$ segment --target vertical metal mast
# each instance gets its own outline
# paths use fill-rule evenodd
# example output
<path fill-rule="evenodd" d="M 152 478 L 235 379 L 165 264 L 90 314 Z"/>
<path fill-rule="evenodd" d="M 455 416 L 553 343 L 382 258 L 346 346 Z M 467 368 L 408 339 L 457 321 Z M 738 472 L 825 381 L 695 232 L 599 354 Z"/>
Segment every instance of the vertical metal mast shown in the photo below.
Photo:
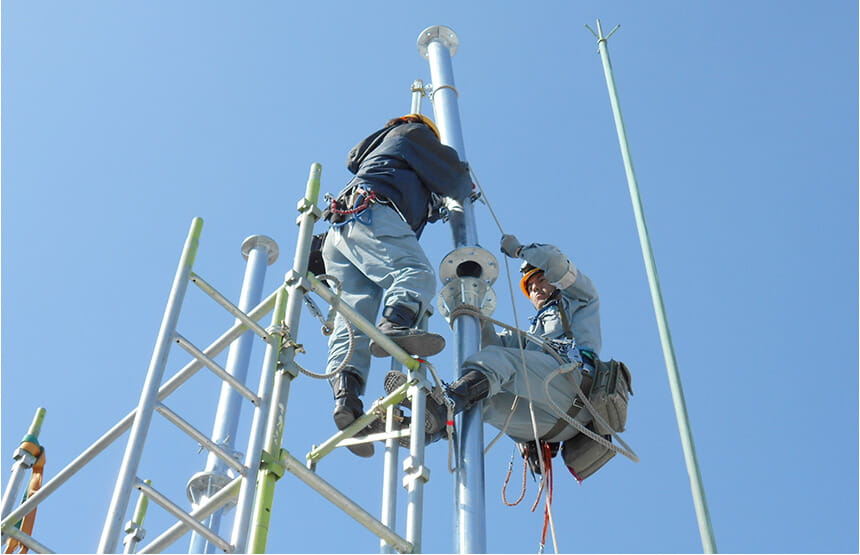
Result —
<path fill-rule="evenodd" d="M 677 419 L 695 506 L 703 548 L 706 553 L 716 553 L 716 546 L 691 430 L 689 423 L 683 391 L 658 278 L 655 260 L 652 252 L 640 196 L 627 141 L 626 133 L 619 103 L 607 47 L 607 40 L 614 30 L 604 37 L 599 19 L 597 23 L 598 33 L 591 32 L 598 38 L 598 46 L 601 57 L 613 112 L 639 235 L 662 345 Z"/>
<path fill-rule="evenodd" d="M 278 247 L 274 240 L 261 234 L 247 237 L 242 243 L 241 252 L 247 262 L 238 307 L 244 314 L 260 303 L 267 265 L 273 264 L 278 256 Z M 229 383 L 223 382 L 221 390 L 211 439 L 239 458 L 235 450 L 235 441 L 243 398 Z M 232 479 L 227 475 L 228 465 L 213 452 L 209 452 L 204 472 L 196 473 L 188 483 L 187 491 L 195 508 L 207 500 Z M 241 383 L 245 383 L 255 334 L 249 330 L 238 339 L 230 348 L 225 370 Z M 215 548 L 200 535 L 194 532 L 191 537 L 189 553 L 213 553 Z M 215 533 L 219 532 L 221 518 L 225 510 L 221 509 L 210 516 L 206 526 Z M 242 322 L 237 318 L 236 323 Z"/>
<path fill-rule="evenodd" d="M 456 444 L 456 466 L 454 477 L 455 542 L 459 553 L 486 553 L 485 507 L 482 410 L 479 402 L 475 407 L 458 416 Z M 442 142 L 454 148 L 462 160 L 466 160 L 451 60 L 459 45 L 458 37 L 451 28 L 443 26 L 433 26 L 422 31 L 418 38 L 418 50 L 430 63 L 432 90 L 431 98 L 434 109 L 435 121 L 440 131 Z M 454 365 L 458 373 L 463 360 L 480 348 L 480 324 L 476 317 L 463 315 L 454 319 L 455 348 Z M 465 201 L 463 205 L 455 202 L 449 204 L 450 222 L 455 248 L 478 245 L 472 202 Z"/>

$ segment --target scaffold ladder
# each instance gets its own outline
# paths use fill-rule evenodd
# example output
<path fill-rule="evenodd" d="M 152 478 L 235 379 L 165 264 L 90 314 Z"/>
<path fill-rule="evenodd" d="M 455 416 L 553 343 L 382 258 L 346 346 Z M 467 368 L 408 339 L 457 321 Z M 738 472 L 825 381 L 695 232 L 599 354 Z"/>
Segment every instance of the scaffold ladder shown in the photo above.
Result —
<path fill-rule="evenodd" d="M 265 236 L 248 237 L 242 247 L 248 263 L 240 304 L 236 306 L 192 270 L 203 225 L 202 219 L 194 218 L 184 245 L 138 405 L 40 489 L 16 507 L 14 498 L 32 459 L 16 451 L 13 478 L 3 499 L 2 529 L 4 542 L 9 538 L 36 552 L 49 553 L 54 550 L 15 527 L 18 522 L 128 431 L 129 435 L 97 550 L 99 554 L 116 552 L 123 532 L 124 553 L 160 553 L 191 531 L 191 552 L 205 552 L 214 546 L 225 552 L 265 552 L 268 535 L 268 520 L 274 495 L 274 483 L 288 470 L 380 538 L 383 551 L 415 552 L 420 550 L 423 489 L 430 473 L 424 466 L 424 399 L 430 388 L 422 365 L 344 303 L 322 282 L 306 271 L 313 228 L 321 213 L 316 205 L 319 193 L 321 166 L 313 164 L 305 195 L 299 203 L 299 234 L 293 267 L 277 290 L 258 302 L 265 265 L 277 258 L 277 245 Z M 351 425 L 312 449 L 303 462 L 281 447 L 290 381 L 299 375 L 295 358 L 302 298 L 312 291 L 392 354 L 393 360 L 407 369 L 408 381 L 375 404 Z M 404 484 L 409 495 L 405 538 L 395 533 L 392 507 L 396 506 L 396 489 L 383 488 L 383 523 L 316 474 L 316 464 L 335 449 L 358 441 L 386 441 L 385 482 L 395 475 L 399 438 L 410 435 L 410 455 L 404 462 Z M 190 512 L 147 480 L 139 478 L 141 461 L 152 419 L 156 412 L 210 452 L 206 470 L 193 476 L 186 489 L 193 502 Z M 243 462 L 239 461 L 232 444 L 217 435 L 235 425 L 236 410 L 233 402 L 220 403 L 211 439 L 166 405 L 165 400 L 204 367 L 223 380 L 222 400 L 235 396 L 251 402 L 254 411 Z M 177 331 L 179 315 L 189 282 L 193 283 L 236 318 L 234 325 L 203 350 L 197 347 Z M 265 340 L 266 348 L 256 394 L 244 384 L 244 371 L 230 362 L 247 358 L 239 341 L 248 332 Z M 147 544 L 137 549 L 144 536 L 143 521 L 150 501 L 170 513 L 178 521 Z M 169 352 L 174 343 L 182 346 L 194 359 L 162 384 Z M 412 419 L 410 432 L 392 430 L 392 410 L 407 397 L 411 398 Z M 357 439 L 352 436 L 387 411 L 387 431 Z M 236 506 L 229 537 L 219 535 L 220 516 L 232 503 Z M 229 346 L 228 368 L 223 368 L 213 359 Z M 125 521 L 135 490 L 140 493 L 129 520 Z M 257 322 L 271 312 L 271 326 L 266 330 Z M 45 410 L 41 408 L 34 425 L 38 433 Z"/>

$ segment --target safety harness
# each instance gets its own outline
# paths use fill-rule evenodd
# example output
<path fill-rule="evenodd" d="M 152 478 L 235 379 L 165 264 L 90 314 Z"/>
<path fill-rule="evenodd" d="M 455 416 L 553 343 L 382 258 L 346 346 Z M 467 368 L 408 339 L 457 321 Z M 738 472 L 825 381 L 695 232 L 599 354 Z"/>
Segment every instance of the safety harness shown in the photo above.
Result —
<path fill-rule="evenodd" d="M 326 194 L 329 205 L 323 214 L 324 219 L 330 222 L 333 227 L 340 227 L 352 221 L 356 221 L 369 225 L 372 221 L 372 213 L 368 212 L 366 218 L 362 218 L 362 214 L 373 204 L 377 202 L 388 203 L 387 199 L 379 195 L 375 191 L 356 186 L 343 192 L 336 198 Z"/>

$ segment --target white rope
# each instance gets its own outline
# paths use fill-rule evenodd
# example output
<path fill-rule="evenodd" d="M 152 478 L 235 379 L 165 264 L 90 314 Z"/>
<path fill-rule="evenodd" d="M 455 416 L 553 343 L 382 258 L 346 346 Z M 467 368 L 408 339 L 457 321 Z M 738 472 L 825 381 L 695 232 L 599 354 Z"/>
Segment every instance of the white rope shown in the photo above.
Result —
<path fill-rule="evenodd" d="M 530 384 L 530 380 L 526 377 L 526 383 L 530 418 L 539 461 L 542 472 L 542 484 L 546 483 L 546 467 L 542 452 L 539 446 L 540 442 L 538 433 Z M 485 192 L 476 174 L 470 166 L 469 170 L 473 179 L 501 234 L 505 234 L 501 224 L 493 209 Z M 505 259 L 505 264 L 508 281 L 509 296 L 514 316 L 516 331 L 522 336 L 523 332 L 519 331 L 518 315 L 514 298 L 514 293 L 507 256 Z M 558 548 L 552 511 L 547 503 L 551 531 L 555 550 L 558 554 Z M 512 415 L 517 403 L 513 403 L 511 413 L 506 420 L 505 426 L 500 434 L 485 448 L 485 453 L 499 437 L 501 437 L 510 422 Z M 522 341 L 518 341 L 521 361 L 521 372 L 527 372 L 525 360 L 524 347 Z"/>
<path fill-rule="evenodd" d="M 548 485 L 546 467 L 547 469 L 547 463 L 544 459 L 539 437 L 534 409 L 533 397 L 530 384 L 530 380 L 526 374 L 527 370 L 525 358 L 525 353 L 524 342 L 518 339 L 517 344 L 519 349 L 521 364 L 520 370 L 523 374 L 527 389 L 528 403 L 531 424 L 539 462 L 541 470 L 541 478 L 542 490 L 544 485 Z M 518 316 L 514 297 L 513 282 L 510 276 L 510 269 L 507 257 L 504 257 L 505 263 L 507 279 L 508 283 L 509 295 L 514 316 L 514 321 L 517 331 L 519 331 Z M 558 553 L 558 547 L 553 516 L 551 506 L 549 489 L 547 487 L 546 508 L 549 519 L 550 530 L 555 552 Z M 516 405 L 512 404 L 512 413 Z M 526 334 L 527 337 L 532 334 Z M 489 208 L 489 202 L 487 204 Z"/>
<path fill-rule="evenodd" d="M 322 374 L 315 373 L 304 368 L 300 364 L 294 362 L 301 373 L 314 379 L 327 380 L 335 376 L 343 370 L 350 361 L 354 353 L 355 335 L 354 328 L 350 321 L 346 318 L 341 317 L 346 324 L 348 335 L 348 347 L 347 352 L 340 364 L 333 371 Z M 335 303 L 331 303 L 331 311 L 333 315 L 336 306 L 340 301 L 340 295 L 342 291 L 342 285 L 338 279 L 328 274 L 320 274 L 317 279 L 335 282 L 336 290 Z M 305 300 L 308 301 L 307 305 L 314 316 L 318 318 L 323 324 L 322 333 L 327 336 L 326 330 L 332 330 L 328 320 L 323 321 L 322 316 L 315 304 L 305 294 Z"/>

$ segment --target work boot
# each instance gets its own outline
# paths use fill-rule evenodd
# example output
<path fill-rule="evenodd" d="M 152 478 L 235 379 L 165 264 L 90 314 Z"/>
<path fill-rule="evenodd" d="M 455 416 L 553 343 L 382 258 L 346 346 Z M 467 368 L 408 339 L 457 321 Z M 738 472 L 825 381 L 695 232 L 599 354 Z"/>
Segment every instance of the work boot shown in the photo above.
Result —
<path fill-rule="evenodd" d="M 343 430 L 364 414 L 363 405 L 360 396 L 362 382 L 358 375 L 352 372 L 345 370 L 338 373 L 335 377 L 332 384 L 335 403 L 333 418 L 338 429 Z M 364 444 L 350 445 L 348 449 L 358 456 L 368 458 L 374 455 L 374 447 L 372 443 Z M 353 436 L 357 438 L 367 435 L 369 429 L 365 428 Z"/>
<path fill-rule="evenodd" d="M 453 410 L 453 414 L 457 414 L 472 407 L 479 401 L 487 397 L 490 385 L 488 379 L 481 371 L 471 370 L 451 384 L 442 384 L 446 403 L 439 403 L 428 393 L 425 406 L 425 431 L 427 435 L 427 444 L 431 443 L 440 439 L 448 421 L 448 413 L 449 403 Z M 385 390 L 389 393 L 407 381 L 407 377 L 404 373 L 397 371 L 390 371 L 385 377 Z M 408 399 L 401 403 L 408 407 Z"/>
<path fill-rule="evenodd" d="M 386 306 L 382 314 L 383 318 L 377 327 L 384 334 L 391 339 L 409 354 L 421 357 L 428 357 L 439 353 L 445 346 L 445 339 L 440 335 L 413 327 L 417 319 L 416 313 L 403 305 Z M 371 340 L 370 347 L 371 354 L 376 357 L 386 357 L 391 355 L 375 342 Z"/>

